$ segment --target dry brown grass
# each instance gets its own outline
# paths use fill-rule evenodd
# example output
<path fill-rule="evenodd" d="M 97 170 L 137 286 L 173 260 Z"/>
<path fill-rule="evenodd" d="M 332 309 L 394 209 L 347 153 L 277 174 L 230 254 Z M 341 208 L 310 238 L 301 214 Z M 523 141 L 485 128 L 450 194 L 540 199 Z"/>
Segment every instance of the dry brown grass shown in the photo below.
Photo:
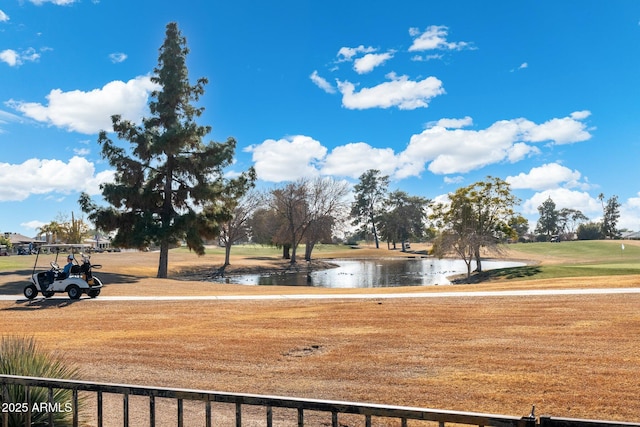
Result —
<path fill-rule="evenodd" d="M 34 335 L 45 348 L 62 350 L 72 361 L 81 364 L 87 380 L 369 402 L 526 416 L 534 403 L 540 413 L 569 417 L 640 421 L 640 343 L 640 295 L 600 295 L 588 296 L 451 298 L 393 300 L 133 302 L 51 300 L 47 302 L 0 302 L 0 329 L 3 334 Z M 355 290 L 264 288 L 135 277 L 155 274 L 154 254 L 140 254 L 133 266 L 130 254 L 104 254 L 97 258 L 119 282 L 106 287 L 103 295 L 150 294 L 234 294 L 326 292 L 359 292 Z M 516 282 L 463 286 L 454 290 L 629 286 L 640 286 L 638 275 L 611 279 L 603 278 Z M 430 287 L 423 292 L 451 291 L 452 287 Z M 192 260 L 173 260 L 178 269 L 186 267 Z M 397 292 L 415 292 L 418 288 L 399 288 Z"/>

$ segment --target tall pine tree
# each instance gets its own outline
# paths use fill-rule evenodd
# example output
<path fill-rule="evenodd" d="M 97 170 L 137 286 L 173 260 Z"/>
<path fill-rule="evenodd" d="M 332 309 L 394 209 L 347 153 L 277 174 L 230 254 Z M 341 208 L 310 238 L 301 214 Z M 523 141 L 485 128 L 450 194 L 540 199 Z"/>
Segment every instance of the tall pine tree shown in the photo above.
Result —
<path fill-rule="evenodd" d="M 236 144 L 233 137 L 222 143 L 216 142 L 203 143 L 203 139 L 212 129 L 208 126 L 200 126 L 195 121 L 205 109 L 192 106 L 203 93 L 208 79 L 202 78 L 191 86 L 185 61 L 189 51 L 176 23 L 169 23 L 166 28 L 166 38 L 160 49 L 158 64 L 151 79 L 159 88 L 151 93 L 150 117 L 145 118 L 139 126 L 116 115 L 112 117 L 113 129 L 119 139 L 131 143 L 129 149 L 118 147 L 103 130 L 97 139 L 102 148 L 102 155 L 116 171 L 114 182 L 102 186 L 102 194 L 109 207 L 101 207 L 93 203 L 87 194 L 81 195 L 80 204 L 96 227 L 105 231 L 117 231 L 112 245 L 127 248 L 144 248 L 154 244 L 160 247 L 157 277 L 167 278 L 169 248 L 184 240 L 189 248 L 200 255 L 204 253 L 204 238 L 217 237 L 219 224 L 231 217 L 231 213 L 219 200 L 232 194 L 239 196 L 251 186 L 255 178 L 253 168 L 232 181 L 223 177 L 223 170 L 232 163 Z"/>

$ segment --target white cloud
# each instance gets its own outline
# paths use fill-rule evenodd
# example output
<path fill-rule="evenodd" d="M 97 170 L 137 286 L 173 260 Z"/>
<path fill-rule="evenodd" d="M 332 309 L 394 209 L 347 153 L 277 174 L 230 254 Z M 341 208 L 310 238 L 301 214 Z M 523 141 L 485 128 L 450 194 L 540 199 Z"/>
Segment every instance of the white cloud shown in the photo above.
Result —
<path fill-rule="evenodd" d="M 353 57 L 359 54 L 364 53 L 371 53 L 376 51 L 376 49 L 372 47 L 365 47 L 362 45 L 354 48 L 347 47 L 343 47 L 339 49 L 337 56 L 339 62 L 348 61 L 354 60 Z"/>
<path fill-rule="evenodd" d="M 90 195 L 94 195 L 101 194 L 101 190 L 100 187 L 102 184 L 114 182 L 115 178 L 115 170 L 106 170 L 101 172 L 100 172 L 94 176 L 87 179 L 83 186 L 84 187 L 84 191 Z"/>
<path fill-rule="evenodd" d="M 557 144 L 566 144 L 588 140 L 591 136 L 586 129 L 586 125 L 581 121 L 589 116 L 591 112 L 585 111 L 572 113 L 570 117 L 552 119 L 542 124 L 531 127 L 528 131 L 526 136 L 528 141 L 532 142 L 553 141 Z"/>
<path fill-rule="evenodd" d="M 538 206 L 540 206 L 550 197 L 556 205 L 557 210 L 567 208 L 579 210 L 588 217 L 601 213 L 602 208 L 600 202 L 596 199 L 590 196 L 588 192 L 570 190 L 566 188 L 555 188 L 536 193 L 535 195 L 523 203 L 523 214 L 538 214 Z"/>
<path fill-rule="evenodd" d="M 640 231 L 640 191 L 637 194 L 638 197 L 632 197 L 628 199 L 624 202 L 620 208 L 620 217 L 618 226 L 619 230 L 624 228 L 635 231 Z"/>
<path fill-rule="evenodd" d="M 39 6 L 44 4 L 45 3 L 50 3 L 56 5 L 68 5 L 72 4 L 76 2 L 76 0 L 28 0 L 35 5 Z"/>
<path fill-rule="evenodd" d="M 19 53 L 11 49 L 7 49 L 1 52 L 0 53 L 0 61 L 7 63 L 8 65 L 13 67 L 14 66 L 18 65 L 21 63 Z"/>
<path fill-rule="evenodd" d="M 73 151 L 75 155 L 84 157 L 90 154 L 91 150 L 87 148 L 74 148 Z"/>
<path fill-rule="evenodd" d="M 107 84 L 102 88 L 86 92 L 78 90 L 67 92 L 57 89 L 52 90 L 47 96 L 48 104 L 44 105 L 39 103 L 10 100 L 7 104 L 24 115 L 35 120 L 72 131 L 88 134 L 93 134 L 103 130 L 112 130 L 111 115 L 120 114 L 125 119 L 139 122 L 145 113 L 150 92 L 157 87 L 148 76 L 141 76 L 126 82 L 114 81 Z"/>
<path fill-rule="evenodd" d="M 22 201 L 35 194 L 42 194 L 55 193 L 68 195 L 74 192 L 85 191 L 91 194 L 99 194 L 98 184 L 113 181 L 113 171 L 105 171 L 95 174 L 94 164 L 81 157 L 74 156 L 66 163 L 60 160 L 32 158 L 20 164 L 0 163 L 0 201 Z"/>
<path fill-rule="evenodd" d="M 2 110 L 0 110 L 0 123 L 14 122 L 18 122 L 22 120 L 22 117 Z"/>
<path fill-rule="evenodd" d="M 557 163 L 550 163 L 542 166 L 533 168 L 527 173 L 521 173 L 516 176 L 508 176 L 505 180 L 510 184 L 513 189 L 529 189 L 538 191 L 559 188 L 561 185 L 569 188 L 577 186 L 581 178 L 581 173 L 576 170 L 572 170 Z"/>
<path fill-rule="evenodd" d="M 428 123 L 427 126 L 430 127 L 434 126 L 438 126 L 450 129 L 454 129 L 466 127 L 471 126 L 473 123 L 472 117 L 467 116 L 461 119 L 442 118 L 435 122 Z"/>
<path fill-rule="evenodd" d="M 511 69 L 510 72 L 514 72 L 518 70 L 522 70 L 528 68 L 528 66 L 529 66 L 527 62 L 525 62 L 521 64 L 516 68 L 518 69 Z"/>
<path fill-rule="evenodd" d="M 434 60 L 442 59 L 445 56 L 442 54 L 431 54 L 429 55 L 415 55 L 411 57 L 411 60 L 415 62 L 423 62 L 427 61 Z"/>
<path fill-rule="evenodd" d="M 507 158 L 510 163 L 515 163 L 529 156 L 536 154 L 540 154 L 539 148 L 523 143 L 519 142 L 514 144 L 506 150 L 507 154 Z"/>
<path fill-rule="evenodd" d="M 381 171 L 383 175 L 392 175 L 395 171 L 399 163 L 399 158 L 390 147 L 382 149 L 372 147 L 364 142 L 358 142 L 348 144 L 334 148 L 324 161 L 324 165 L 321 170 L 323 175 L 347 176 L 353 178 L 357 178 L 363 173 L 370 169 L 376 169 Z"/>
<path fill-rule="evenodd" d="M 310 76 L 311 81 L 317 86 L 326 92 L 332 94 L 336 93 L 336 89 L 325 79 L 319 75 L 317 71 L 314 71 Z"/>
<path fill-rule="evenodd" d="M 0 22 L 5 22 L 9 21 L 10 18 L 9 17 L 4 11 L 0 10 Z"/>
<path fill-rule="evenodd" d="M 249 147 L 244 150 L 252 153 L 252 157 L 258 178 L 263 180 L 273 182 L 293 181 L 299 178 L 315 176 L 319 174 L 316 163 L 324 158 L 327 152 L 327 148 L 323 146 L 317 141 L 310 137 L 302 135 L 298 135 L 278 140 L 269 139 L 260 144 Z"/>
<path fill-rule="evenodd" d="M 393 58 L 394 52 L 390 51 L 388 52 L 379 54 L 371 53 L 367 54 L 360 58 L 357 58 L 354 62 L 354 70 L 359 74 L 365 74 L 371 72 L 374 68 L 383 64 L 390 59 Z"/>
<path fill-rule="evenodd" d="M 418 108 L 426 108 L 432 98 L 445 93 L 440 80 L 434 77 L 428 77 L 419 81 L 409 80 L 408 76 L 396 76 L 394 72 L 387 75 L 389 81 L 370 88 L 364 88 L 357 92 L 353 83 L 347 81 L 338 83 L 338 89 L 343 94 L 342 102 L 343 106 L 349 109 L 360 109 L 397 107 L 402 110 L 412 110 Z"/>
<path fill-rule="evenodd" d="M 492 164 L 507 161 L 514 163 L 529 155 L 540 153 L 540 149 L 531 143 L 531 135 L 539 125 L 524 119 L 504 120 L 496 122 L 486 129 L 476 130 L 465 130 L 460 128 L 473 124 L 471 117 L 459 119 L 442 119 L 433 123 L 431 127 L 421 133 L 412 136 L 406 149 L 397 153 L 391 148 L 375 148 L 364 142 L 358 142 L 337 146 L 328 154 L 328 149 L 319 142 L 310 137 L 301 135 L 275 140 L 269 139 L 260 144 L 249 147 L 245 151 L 251 152 L 259 178 L 266 181 L 277 182 L 321 175 L 330 175 L 356 178 L 368 169 L 376 168 L 398 180 L 413 176 L 420 176 L 427 166 L 433 174 L 460 174 Z M 589 185 L 582 180 L 581 174 L 555 163 L 532 169 L 529 173 L 508 178 L 515 188 L 527 188 L 535 190 L 544 190 L 557 187 L 561 184 L 567 188 L 589 189 Z M 565 129 L 559 128 L 557 134 L 549 133 L 550 143 L 556 143 L 553 138 L 571 139 Z M 575 130 L 574 140 L 583 137 L 581 128 L 570 123 L 566 125 Z M 461 177 L 445 178 L 445 183 L 456 183 Z M 564 123 L 565 119 L 552 119 Z"/>
<path fill-rule="evenodd" d="M 587 110 L 582 110 L 584 111 L 579 111 L 571 113 L 570 116 L 572 119 L 577 120 L 581 120 L 585 119 L 591 115 L 591 112 Z"/>
<path fill-rule="evenodd" d="M 117 53 L 113 53 L 109 54 L 109 59 L 114 63 L 119 63 L 124 62 L 127 58 L 128 57 L 125 53 L 119 52 L 115 52 Z"/>
<path fill-rule="evenodd" d="M 467 42 L 451 42 L 447 41 L 448 31 L 448 27 L 444 26 L 429 26 L 423 33 L 417 28 L 410 28 L 409 31 L 410 36 L 414 37 L 413 42 L 409 49 L 410 52 L 416 51 L 437 50 L 460 50 L 472 48 L 471 44 Z"/>
<path fill-rule="evenodd" d="M 35 220 L 31 220 L 33 221 L 24 222 L 20 224 L 23 228 L 30 230 L 36 230 L 42 227 L 48 223 L 44 223 L 46 222 Z"/>
<path fill-rule="evenodd" d="M 294 180 L 303 177 L 313 177 L 321 175 L 330 176 L 338 176 L 356 178 L 367 170 L 374 168 L 379 170 L 384 174 L 393 175 L 399 164 L 399 158 L 391 148 L 377 149 L 363 142 L 351 143 L 336 147 L 328 154 L 328 149 L 319 142 L 310 137 L 301 135 L 276 140 L 267 140 L 260 144 L 246 148 L 245 151 L 251 152 L 254 163 L 259 179 L 271 182 L 278 182 Z"/>
<path fill-rule="evenodd" d="M 476 130 L 450 129 L 437 125 L 429 128 L 418 134 L 411 137 L 408 147 L 402 154 L 404 164 L 398 174 L 403 177 L 420 174 L 428 162 L 430 171 L 437 174 L 446 174 L 463 173 L 489 165 L 507 160 L 513 162 L 520 160 L 527 155 L 540 152 L 538 148 L 530 143 L 547 142 L 554 144 L 563 144 L 588 140 L 591 136 L 586 129 L 586 125 L 572 116 L 559 119 L 553 119 L 539 125 L 524 118 L 498 121 L 486 129 Z M 576 117 L 587 115 L 579 113 Z"/>
<path fill-rule="evenodd" d="M 627 202 L 627 206 L 632 207 L 630 208 L 636 209 L 640 211 L 640 192 L 637 193 L 638 197 L 630 198 L 629 198 Z"/>
<path fill-rule="evenodd" d="M 463 176 L 455 176 L 453 177 L 444 177 L 444 180 L 445 184 L 459 184 L 465 181 Z"/>

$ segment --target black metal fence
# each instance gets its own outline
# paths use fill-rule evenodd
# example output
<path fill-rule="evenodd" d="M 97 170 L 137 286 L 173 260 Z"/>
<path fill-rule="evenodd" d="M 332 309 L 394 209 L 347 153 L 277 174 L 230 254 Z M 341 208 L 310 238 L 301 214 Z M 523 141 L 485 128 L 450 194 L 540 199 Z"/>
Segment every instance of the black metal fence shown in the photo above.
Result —
<path fill-rule="evenodd" d="M 169 425 L 192 427 L 193 420 L 185 425 L 185 402 L 189 402 L 189 410 L 194 403 L 202 407 L 196 411 L 203 417 L 196 424 L 208 427 L 213 426 L 219 414 L 212 409 L 213 405 L 226 404 L 232 407 L 231 423 L 238 427 L 243 426 L 243 417 L 250 408 L 263 408 L 260 412 L 251 411 L 251 424 L 254 425 L 259 416 L 258 425 L 274 426 L 274 412 L 283 408 L 289 411 L 287 416 L 294 419 L 293 424 L 301 427 L 307 425 L 329 425 L 335 427 L 347 425 L 343 418 L 356 417 L 358 424 L 368 427 L 389 421 L 407 427 L 409 422 L 430 422 L 442 427 L 450 423 L 487 427 L 640 427 L 640 424 L 541 417 L 538 422 L 532 411 L 531 415 L 520 417 L 396 406 L 273 396 L 184 389 L 162 388 L 117 384 L 6 375 L 0 375 L 0 401 L 2 405 L 1 427 L 9 427 L 9 416 L 12 411 L 23 411 L 24 426 L 32 426 L 31 419 L 35 411 L 48 410 L 48 427 L 54 427 L 54 411 L 59 410 L 67 411 L 73 426 L 94 425 L 98 427 L 104 427 L 106 421 L 112 421 L 105 411 L 105 396 L 121 399 L 117 423 L 129 427 L 132 408 L 131 397 L 140 396 L 147 403 L 135 402 L 135 412 L 145 411 L 144 422 L 152 427 L 158 425 L 157 400 L 171 400 L 175 411 L 170 416 Z M 9 402 L 9 387 L 23 387 L 24 402 Z M 80 393 L 91 395 L 91 415 L 79 410 Z M 47 389 L 48 402 L 31 402 L 32 391 Z M 60 390 L 71 391 L 69 402 L 54 402 L 54 393 Z M 85 415 L 93 421 L 81 419 Z M 324 417 L 322 422 L 318 423 L 318 417 Z"/>

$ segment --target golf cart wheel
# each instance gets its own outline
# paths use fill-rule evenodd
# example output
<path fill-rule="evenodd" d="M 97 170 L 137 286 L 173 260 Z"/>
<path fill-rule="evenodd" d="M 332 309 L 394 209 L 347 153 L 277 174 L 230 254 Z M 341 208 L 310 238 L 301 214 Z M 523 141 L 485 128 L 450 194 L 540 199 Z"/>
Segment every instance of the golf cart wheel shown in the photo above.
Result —
<path fill-rule="evenodd" d="M 68 295 L 70 299 L 76 300 L 80 298 L 82 294 L 82 292 L 79 287 L 75 285 L 71 285 L 67 290 Z"/>
<path fill-rule="evenodd" d="M 91 298 L 96 298 L 100 293 L 100 289 L 96 289 L 98 290 L 92 290 L 88 292 L 88 296 Z"/>
<path fill-rule="evenodd" d="M 35 285 L 31 284 L 31 285 L 26 286 L 23 291 L 26 298 L 30 300 L 34 299 L 37 295 L 38 291 Z"/>

